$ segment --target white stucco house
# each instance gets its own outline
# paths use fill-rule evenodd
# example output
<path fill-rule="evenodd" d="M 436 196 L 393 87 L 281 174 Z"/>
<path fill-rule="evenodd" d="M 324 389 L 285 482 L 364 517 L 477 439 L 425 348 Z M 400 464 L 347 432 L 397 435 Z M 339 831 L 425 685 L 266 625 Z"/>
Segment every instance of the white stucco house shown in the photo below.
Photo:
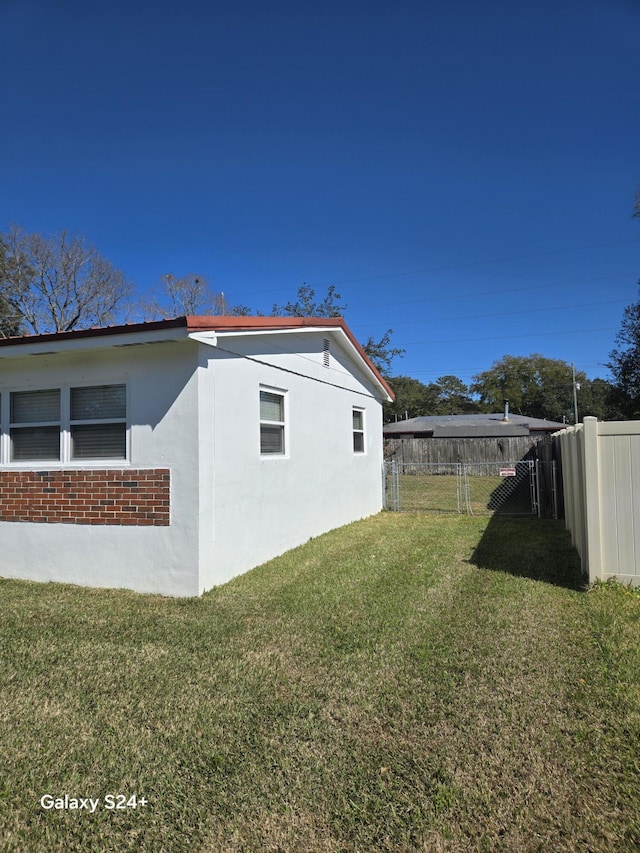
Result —
<path fill-rule="evenodd" d="M 120 587 L 175 596 L 195 596 L 324 532 L 381 510 L 382 403 L 393 394 L 341 318 L 221 317 L 205 316 L 0 340 L 0 529 L 2 577 L 65 582 L 98 587 Z"/>

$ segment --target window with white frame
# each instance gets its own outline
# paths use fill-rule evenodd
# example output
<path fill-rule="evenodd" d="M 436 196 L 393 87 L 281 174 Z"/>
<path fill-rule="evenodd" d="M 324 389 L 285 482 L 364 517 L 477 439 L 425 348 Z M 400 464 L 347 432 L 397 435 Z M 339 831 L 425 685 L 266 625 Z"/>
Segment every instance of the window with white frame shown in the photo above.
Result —
<path fill-rule="evenodd" d="M 72 459 L 96 459 L 101 458 L 126 459 L 126 385 L 105 385 L 103 386 L 75 387 L 70 389 L 70 454 Z"/>
<path fill-rule="evenodd" d="M 61 396 L 60 389 L 47 389 L 30 391 L 15 391 L 10 394 L 10 461 L 58 461 L 61 457 Z"/>
<path fill-rule="evenodd" d="M 284 455 L 286 450 L 285 435 L 285 393 L 274 389 L 260 388 L 260 453 L 267 456 Z"/>
<path fill-rule="evenodd" d="M 99 385 L 10 391 L 6 402 L 0 408 L 2 422 L 9 425 L 1 431 L 6 436 L 2 444 L 4 448 L 0 461 L 7 463 L 25 463 L 45 461 L 59 462 L 107 459 L 127 459 L 126 384 Z"/>
<path fill-rule="evenodd" d="M 359 408 L 353 407 L 352 412 L 353 446 L 354 453 L 365 453 L 364 419 L 364 410 Z"/>

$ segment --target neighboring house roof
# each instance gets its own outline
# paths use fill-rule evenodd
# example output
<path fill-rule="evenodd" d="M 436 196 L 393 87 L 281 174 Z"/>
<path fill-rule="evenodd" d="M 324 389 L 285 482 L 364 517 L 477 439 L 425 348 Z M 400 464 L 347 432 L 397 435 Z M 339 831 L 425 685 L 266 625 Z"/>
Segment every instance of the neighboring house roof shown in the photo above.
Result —
<path fill-rule="evenodd" d="M 547 434 L 565 428 L 565 424 L 548 420 L 511 414 L 506 421 L 503 413 L 491 414 L 456 415 L 442 416 L 423 416 L 384 425 L 384 436 L 388 438 L 397 437 L 454 438 L 493 437 L 509 437 Z"/>
<path fill-rule="evenodd" d="M 34 355 L 43 354 L 42 345 L 86 341 L 114 336 L 130 335 L 138 343 L 162 340 L 161 334 L 165 333 L 167 340 L 209 333 L 224 335 L 281 332 L 324 331 L 340 338 L 344 348 L 357 355 L 375 383 L 389 401 L 394 399 L 393 391 L 352 333 L 343 318 L 226 316 L 184 316 L 165 320 L 144 322 L 34 335 L 16 336 L 0 339 L 0 358 L 10 356 L 6 349 L 27 347 L 27 351 L 20 349 L 11 353 L 16 355 L 29 354 L 30 347 Z"/>

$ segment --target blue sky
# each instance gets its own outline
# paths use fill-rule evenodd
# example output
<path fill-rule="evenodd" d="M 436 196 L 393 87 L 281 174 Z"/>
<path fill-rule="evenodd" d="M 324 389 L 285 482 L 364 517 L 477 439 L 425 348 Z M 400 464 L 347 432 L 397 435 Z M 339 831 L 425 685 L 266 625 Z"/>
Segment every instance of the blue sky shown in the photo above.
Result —
<path fill-rule="evenodd" d="M 602 376 L 625 305 L 637 300 L 640 271 L 640 222 L 631 218 L 634 194 L 640 183 L 640 3 L 635 0 L 473 0 L 273 2 L 236 0 L 86 3 L 79 0 L 0 0 L 0 67 L 4 81 L 0 141 L 0 230 L 13 223 L 48 234 L 64 228 L 82 234 L 144 291 L 166 273 L 202 275 L 231 301 L 268 313 L 273 303 L 289 302 L 304 281 L 321 294 L 334 283 L 347 305 L 346 319 L 361 341 L 393 328 L 393 343 L 407 350 L 393 370 L 428 382 L 452 373 L 466 381 L 504 355 L 537 353 L 573 362 L 590 376 Z"/>

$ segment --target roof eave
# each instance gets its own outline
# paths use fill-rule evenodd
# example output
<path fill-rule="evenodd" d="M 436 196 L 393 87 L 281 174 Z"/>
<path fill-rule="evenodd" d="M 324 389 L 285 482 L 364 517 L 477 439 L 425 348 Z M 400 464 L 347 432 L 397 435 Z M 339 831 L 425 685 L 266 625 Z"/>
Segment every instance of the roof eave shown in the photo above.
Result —
<path fill-rule="evenodd" d="M 11 337 L 0 339 L 0 358 L 45 354 L 53 354 L 59 352 L 180 340 L 199 332 L 245 332 L 325 330 L 340 333 L 353 349 L 388 402 L 393 401 L 394 395 L 389 385 L 358 342 L 342 317 L 321 318 L 315 317 L 262 317 L 198 315 L 190 315 L 162 320 L 42 334 Z M 127 336 L 126 343 L 115 342 L 121 336 Z M 50 345 L 55 345 L 55 350 L 45 350 Z"/>

